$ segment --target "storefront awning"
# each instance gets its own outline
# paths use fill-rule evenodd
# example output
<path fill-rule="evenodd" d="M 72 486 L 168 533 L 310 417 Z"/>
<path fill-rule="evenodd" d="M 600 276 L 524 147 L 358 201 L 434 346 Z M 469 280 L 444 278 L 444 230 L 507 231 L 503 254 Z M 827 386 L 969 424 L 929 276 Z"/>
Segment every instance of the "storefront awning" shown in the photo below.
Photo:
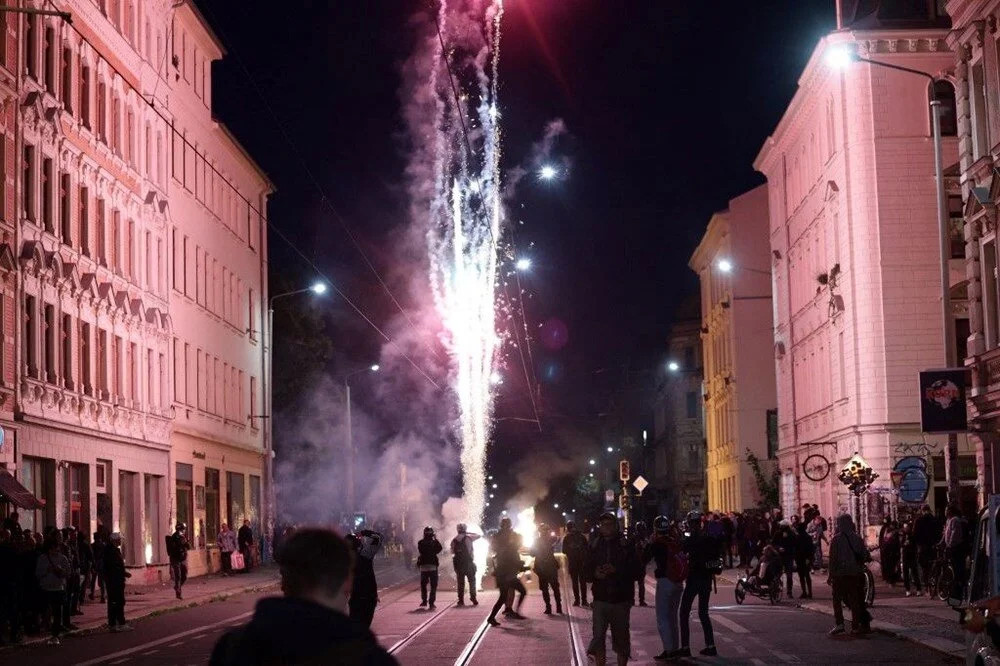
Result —
<path fill-rule="evenodd" d="M 8 472 L 4 471 L 0 471 L 0 497 L 8 500 L 16 506 L 22 509 L 31 510 L 44 508 L 45 503 L 37 498 L 21 484 Z"/>

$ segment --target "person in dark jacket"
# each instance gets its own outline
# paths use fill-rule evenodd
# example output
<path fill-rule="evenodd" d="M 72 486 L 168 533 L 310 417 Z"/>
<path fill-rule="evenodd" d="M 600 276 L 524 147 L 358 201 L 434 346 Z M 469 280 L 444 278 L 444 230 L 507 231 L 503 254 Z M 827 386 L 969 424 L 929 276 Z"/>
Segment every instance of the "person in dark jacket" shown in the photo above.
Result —
<path fill-rule="evenodd" d="M 918 561 L 921 571 L 922 580 L 928 580 L 936 554 L 936 548 L 940 535 L 937 522 L 929 506 L 925 504 L 914 522 L 913 531 L 913 536 L 917 549 Z"/>
<path fill-rule="evenodd" d="M 631 654 L 630 629 L 629 621 L 632 604 L 634 573 L 639 565 L 635 549 L 626 540 L 620 532 L 618 521 L 614 514 L 606 513 L 600 517 L 598 534 L 589 547 L 585 575 L 587 580 L 592 582 L 593 604 L 592 622 L 593 634 L 586 653 L 594 657 L 598 666 L 606 665 L 606 633 L 611 628 L 612 644 L 619 666 L 626 666 Z"/>
<path fill-rule="evenodd" d="M 676 655 L 682 657 L 690 657 L 690 639 L 689 616 L 695 597 L 698 597 L 698 612 L 705 639 L 705 648 L 700 651 L 702 655 L 713 656 L 717 655 L 712 624 L 709 615 L 709 603 L 715 571 L 708 565 L 718 562 L 720 558 L 720 543 L 702 531 L 701 513 L 692 510 L 687 517 L 687 527 L 683 547 L 688 556 L 689 573 L 681 600 L 679 614 L 681 645 Z"/>
<path fill-rule="evenodd" d="M 100 529 L 94 533 L 94 540 L 91 547 L 93 560 L 94 575 L 90 581 L 89 594 L 89 600 L 95 600 L 95 586 L 99 587 L 100 591 L 100 602 L 104 605 L 106 597 L 106 588 L 104 576 L 104 566 L 103 559 L 105 550 L 107 546 L 107 537 L 104 531 Z"/>
<path fill-rule="evenodd" d="M 187 578 L 187 560 L 190 544 L 186 535 L 186 526 L 185 522 L 178 522 L 174 533 L 167 538 L 167 548 L 171 572 L 174 583 L 175 594 L 178 599 L 182 599 L 182 588 Z"/>
<path fill-rule="evenodd" d="M 555 600 L 557 614 L 563 614 L 561 592 L 558 577 L 559 564 L 555 557 L 553 546 L 553 539 L 550 535 L 546 526 L 540 525 L 538 535 L 531 553 L 534 557 L 533 569 L 538 577 L 538 582 L 545 606 L 544 614 L 551 615 L 552 611 L 550 599 L 550 587 Z"/>
<path fill-rule="evenodd" d="M 646 547 L 649 541 L 648 531 L 645 523 L 640 521 L 635 523 L 634 530 L 634 534 L 628 539 L 635 550 L 638 566 L 635 572 L 635 580 L 638 593 L 638 605 L 644 607 L 648 606 L 645 599 L 645 591 L 646 563 L 642 558 Z M 633 605 L 635 605 L 635 598 L 633 598 Z"/>
<path fill-rule="evenodd" d="M 782 569 L 785 576 L 786 586 L 786 593 L 790 599 L 792 595 L 793 571 L 796 554 L 797 539 L 795 533 L 790 525 L 785 521 L 779 528 L 773 540 L 773 544 L 780 554 L 782 565 Z"/>
<path fill-rule="evenodd" d="M 435 610 L 436 593 L 438 582 L 438 574 L 439 562 L 438 555 L 443 549 L 442 545 L 437 539 L 433 528 L 427 525 L 423 532 L 423 538 L 417 544 L 419 553 L 417 563 L 421 576 L 421 607 L 427 607 L 431 610 Z M 428 585 L 431 587 L 428 595 Z"/>
<path fill-rule="evenodd" d="M 94 569 L 94 559 L 92 547 L 86 532 L 78 532 L 78 546 L 82 580 L 82 585 L 79 594 L 79 603 L 82 604 L 87 596 L 87 590 L 92 587 L 92 582 L 96 575 Z"/>
<path fill-rule="evenodd" d="M 919 570 L 918 549 L 913 534 L 913 523 L 905 522 L 900 531 L 900 556 L 905 596 L 910 597 L 914 592 L 911 588 L 915 586 L 915 596 L 923 596 L 921 581 L 921 575 Z"/>
<path fill-rule="evenodd" d="M 499 591 L 498 598 L 486 622 L 493 626 L 499 626 L 496 616 L 502 606 L 511 604 L 511 597 L 516 590 L 521 594 L 518 603 L 519 609 L 526 595 L 526 590 L 518 577 L 524 567 L 520 555 L 522 540 L 520 536 L 512 530 L 511 519 L 504 517 L 500 523 L 500 528 L 491 541 L 491 547 L 494 552 L 494 570 L 497 587 Z M 505 617 L 517 619 L 525 618 L 512 608 L 505 611 Z"/>
<path fill-rule="evenodd" d="M 863 590 L 864 579 L 863 568 L 865 563 L 871 559 L 863 540 L 857 532 L 852 517 L 848 514 L 842 514 L 836 518 L 836 530 L 830 543 L 829 556 L 829 569 L 835 624 L 828 634 L 834 636 L 845 633 L 843 610 L 843 604 L 847 603 L 852 615 L 853 632 L 863 634 L 870 633 L 871 614 L 865 609 Z"/>
<path fill-rule="evenodd" d="M 104 573 L 104 579 L 107 590 L 108 625 L 112 632 L 131 631 L 132 627 L 125 622 L 124 610 L 125 602 L 125 581 L 132 575 L 126 570 L 121 548 L 121 534 L 116 532 L 111 535 L 109 544 L 105 549 L 103 559 Z"/>
<path fill-rule="evenodd" d="M 458 606 L 464 606 L 464 597 L 466 581 L 468 584 L 470 600 L 473 605 L 478 605 L 477 594 L 477 582 L 476 578 L 477 568 L 474 557 L 473 543 L 481 537 L 477 534 L 468 532 L 466 524 L 460 522 L 457 526 L 457 534 L 450 544 L 453 560 L 453 566 L 457 581 Z"/>
<path fill-rule="evenodd" d="M 686 558 L 683 554 L 680 541 L 668 518 L 661 515 L 654 520 L 654 539 L 647 545 L 643 555 L 643 562 L 655 561 L 656 594 L 655 598 L 657 627 L 663 646 L 663 652 L 653 658 L 658 661 L 667 661 L 673 659 L 679 646 L 678 626 L 679 622 L 678 612 L 686 574 Z"/>
<path fill-rule="evenodd" d="M 585 535 L 580 532 L 573 521 L 566 523 L 567 533 L 564 538 L 562 549 L 567 558 L 568 567 L 573 591 L 573 606 L 588 606 L 587 595 L 587 584 L 583 576 L 587 553 L 587 540 Z"/>
<path fill-rule="evenodd" d="M 209 662 L 211 666 L 323 666 L 331 663 L 340 666 L 394 666 L 398 663 L 378 644 L 370 630 L 351 620 L 346 614 L 352 569 L 351 546 L 331 529 L 305 528 L 296 531 L 284 544 L 280 566 L 283 597 L 269 597 L 259 601 L 249 625 L 225 633 L 216 644 Z"/>
<path fill-rule="evenodd" d="M 253 556 L 254 536 L 249 519 L 245 519 L 242 525 L 237 532 L 238 549 L 244 558 L 244 573 L 250 572 L 253 562 Z"/>
<path fill-rule="evenodd" d="M 803 599 L 812 599 L 812 585 L 811 574 L 814 552 L 814 544 L 812 538 L 807 531 L 807 525 L 804 521 L 796 524 L 795 561 L 795 567 L 797 571 L 801 590 L 799 597 Z"/>
<path fill-rule="evenodd" d="M 381 550 L 384 542 L 383 534 L 370 530 L 363 530 L 355 535 L 349 535 L 348 541 L 353 546 L 355 554 L 353 579 L 349 605 L 349 613 L 351 619 L 366 627 L 370 627 L 378 601 L 378 593 L 377 582 L 374 569 L 374 559 Z"/>

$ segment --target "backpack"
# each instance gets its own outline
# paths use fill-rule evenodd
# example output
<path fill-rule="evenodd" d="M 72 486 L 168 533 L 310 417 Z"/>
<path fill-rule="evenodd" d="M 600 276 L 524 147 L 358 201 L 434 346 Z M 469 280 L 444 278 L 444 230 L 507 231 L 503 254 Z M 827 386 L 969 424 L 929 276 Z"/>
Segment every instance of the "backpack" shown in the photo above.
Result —
<path fill-rule="evenodd" d="M 453 561 L 456 569 L 461 568 L 467 568 L 473 564 L 473 559 L 468 546 L 466 539 L 462 539 L 455 542 L 455 551 L 453 557 Z"/>
<path fill-rule="evenodd" d="M 666 577 L 674 583 L 680 583 L 687 579 L 689 572 L 689 564 L 687 554 L 682 550 L 679 549 L 673 554 L 667 557 Z"/>

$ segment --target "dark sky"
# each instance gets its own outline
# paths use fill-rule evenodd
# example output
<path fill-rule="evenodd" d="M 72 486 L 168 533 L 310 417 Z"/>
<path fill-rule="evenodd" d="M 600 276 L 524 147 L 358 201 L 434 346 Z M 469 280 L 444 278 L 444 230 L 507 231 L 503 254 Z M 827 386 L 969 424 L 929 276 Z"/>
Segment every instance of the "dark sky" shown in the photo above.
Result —
<path fill-rule="evenodd" d="M 585 378 L 600 368 L 651 367 L 661 352 L 675 306 L 697 284 L 686 264 L 711 214 L 731 198 L 762 181 L 750 164 L 794 92 L 798 77 L 818 38 L 834 25 L 833 0 L 507 0 L 501 64 L 505 159 L 509 167 L 521 161 L 550 119 L 563 118 L 571 137 L 559 144 L 572 161 L 572 174 L 564 182 L 524 187 L 511 215 L 522 221 L 519 244 L 533 243 L 534 270 L 527 281 L 531 325 L 556 317 L 567 324 L 569 343 L 559 351 L 539 354 L 539 371 L 555 385 L 546 391 L 553 396 L 587 393 Z M 236 133 L 277 185 L 270 216 L 379 322 L 394 312 L 337 221 L 323 205 L 304 165 L 319 182 L 380 270 L 391 272 L 391 232 L 406 222 L 403 179 L 405 135 L 400 112 L 400 67 L 414 43 L 411 16 L 426 3 L 397 0 L 288 2 L 281 5 L 247 2 L 236 11 L 229 0 L 197 0 L 230 53 L 214 70 L 215 112 Z M 343 307 L 334 318 L 335 345 L 360 361 L 378 349 L 378 338 Z M 272 272 L 306 280 L 309 270 L 272 236 Z M 292 142 L 287 141 L 268 108 L 279 118 Z"/>

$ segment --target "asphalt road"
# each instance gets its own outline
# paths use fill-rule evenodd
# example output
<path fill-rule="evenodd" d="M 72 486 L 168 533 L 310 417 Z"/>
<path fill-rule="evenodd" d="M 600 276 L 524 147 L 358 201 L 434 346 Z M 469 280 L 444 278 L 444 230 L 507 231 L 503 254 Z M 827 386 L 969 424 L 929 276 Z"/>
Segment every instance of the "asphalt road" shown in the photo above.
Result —
<path fill-rule="evenodd" d="M 586 664 L 586 645 L 591 638 L 590 611 L 564 604 L 567 614 L 546 616 L 538 590 L 529 580 L 529 596 L 522 611 L 527 620 L 502 620 L 502 627 L 489 628 L 483 623 L 497 594 L 492 589 L 479 593 L 480 606 L 456 607 L 453 579 L 443 574 L 435 611 L 419 608 L 420 589 L 414 574 L 398 566 L 380 573 L 381 601 L 372 627 L 381 642 L 403 665 L 430 666 L 462 664 L 493 665 Z M 751 664 L 946 664 L 958 661 L 919 645 L 878 632 L 866 638 L 827 638 L 832 617 L 786 604 L 775 606 L 751 598 L 743 607 L 735 604 L 731 586 L 719 585 L 719 593 L 712 597 L 711 611 L 720 657 L 691 659 L 684 663 Z M 248 620 L 261 593 L 246 593 L 194 608 L 187 608 L 138 621 L 133 632 L 113 635 L 104 631 L 66 638 L 60 647 L 40 646 L 0 652 L 0 664 L 77 665 L 205 665 L 219 634 Z M 653 664 L 652 656 L 661 651 L 653 607 L 632 609 L 632 663 Z M 697 614 L 691 620 L 692 648 L 696 653 L 704 644 Z M 646 599 L 653 604 L 652 582 Z"/>

